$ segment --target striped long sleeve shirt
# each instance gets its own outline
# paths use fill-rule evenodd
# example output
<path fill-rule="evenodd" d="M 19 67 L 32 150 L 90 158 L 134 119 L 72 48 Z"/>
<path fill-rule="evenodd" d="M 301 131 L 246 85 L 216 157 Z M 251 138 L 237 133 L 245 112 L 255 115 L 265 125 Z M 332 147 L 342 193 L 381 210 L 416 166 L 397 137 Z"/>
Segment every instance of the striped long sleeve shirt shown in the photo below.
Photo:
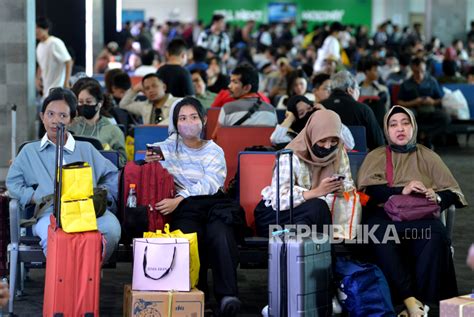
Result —
<path fill-rule="evenodd" d="M 175 138 L 170 138 L 162 142 L 157 143 L 162 149 L 165 160 L 160 163 L 167 169 L 169 173 L 173 175 L 176 187 L 177 195 L 184 197 L 203 195 L 212 195 L 218 192 L 219 189 L 223 188 L 226 175 L 226 164 L 223 150 L 216 144 L 212 141 L 208 141 L 200 148 L 196 149 L 187 147 L 180 139 L 177 144 Z"/>

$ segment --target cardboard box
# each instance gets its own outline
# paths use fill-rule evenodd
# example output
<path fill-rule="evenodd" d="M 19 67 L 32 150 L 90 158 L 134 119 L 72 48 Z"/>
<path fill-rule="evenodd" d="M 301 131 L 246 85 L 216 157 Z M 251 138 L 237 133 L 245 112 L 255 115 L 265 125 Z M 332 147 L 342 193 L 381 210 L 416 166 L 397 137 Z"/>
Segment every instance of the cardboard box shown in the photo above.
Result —
<path fill-rule="evenodd" d="M 147 291 L 133 291 L 130 284 L 124 285 L 124 294 L 123 317 L 145 317 L 149 316 L 170 317 L 169 312 L 172 312 L 172 317 L 204 317 L 204 292 L 193 288 L 190 292 L 169 292 Z M 171 311 L 169 305 L 171 301 Z"/>
<path fill-rule="evenodd" d="M 474 299 L 473 295 L 467 295 L 463 296 L 460 296 L 445 300 L 440 301 L 440 317 L 474 317 Z"/>

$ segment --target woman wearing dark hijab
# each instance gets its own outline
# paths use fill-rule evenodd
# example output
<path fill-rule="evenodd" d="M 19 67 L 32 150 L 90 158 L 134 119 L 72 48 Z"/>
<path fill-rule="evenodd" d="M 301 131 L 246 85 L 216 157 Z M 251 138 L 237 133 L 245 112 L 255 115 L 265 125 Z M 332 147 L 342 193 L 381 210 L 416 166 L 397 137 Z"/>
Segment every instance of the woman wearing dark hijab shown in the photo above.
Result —
<path fill-rule="evenodd" d="M 406 307 L 400 316 L 426 316 L 429 308 L 423 304 L 438 305 L 440 300 L 457 296 L 457 287 L 451 249 L 451 243 L 444 226 L 438 218 L 396 222 L 391 220 L 382 208 L 391 195 L 408 195 L 413 194 L 424 195 L 427 199 L 440 205 L 442 211 L 454 203 L 458 208 L 468 205 L 458 184 L 449 170 L 438 155 L 424 146 L 416 143 L 417 125 L 412 111 L 400 106 L 394 106 L 384 117 L 384 133 L 389 145 L 388 147 L 379 147 L 368 154 L 358 173 L 358 189 L 366 192 L 370 198 L 365 214 L 367 223 L 371 228 L 377 226 L 375 237 L 381 242 L 388 227 L 395 228 L 401 243 L 391 240 L 384 243 L 373 243 L 375 260 L 384 273 L 391 287 L 392 298 L 403 301 Z M 393 168 L 392 186 L 388 186 L 386 167 L 388 153 L 392 157 L 391 161 Z M 417 232 L 417 239 L 405 238 L 406 231 Z"/>
<path fill-rule="evenodd" d="M 285 115 L 285 119 L 282 123 L 277 125 L 270 138 L 271 143 L 275 145 L 286 145 L 298 135 L 305 126 L 310 116 L 316 111 L 325 108 L 320 104 L 314 104 L 307 98 L 305 96 L 295 95 L 288 100 L 287 106 L 287 110 Z M 355 144 L 353 137 L 349 129 L 344 125 L 342 125 L 341 136 L 344 143 L 344 147 L 348 150 L 352 150 Z"/>

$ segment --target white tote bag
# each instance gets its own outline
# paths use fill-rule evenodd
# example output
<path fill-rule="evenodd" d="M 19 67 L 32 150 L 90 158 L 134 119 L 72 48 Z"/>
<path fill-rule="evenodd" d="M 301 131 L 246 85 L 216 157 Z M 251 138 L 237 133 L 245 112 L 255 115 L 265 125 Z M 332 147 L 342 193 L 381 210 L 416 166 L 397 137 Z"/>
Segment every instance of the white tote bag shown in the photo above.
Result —
<path fill-rule="evenodd" d="M 361 224 L 362 210 L 359 194 L 355 190 L 341 194 L 333 195 L 330 207 L 332 217 L 333 233 L 334 238 L 349 239 L 355 239 L 357 232 L 357 225 Z"/>
<path fill-rule="evenodd" d="M 182 238 L 141 238 L 133 240 L 133 268 L 132 289 L 142 291 L 190 291 L 190 277 L 189 266 L 190 262 L 189 249 L 189 240 Z"/>

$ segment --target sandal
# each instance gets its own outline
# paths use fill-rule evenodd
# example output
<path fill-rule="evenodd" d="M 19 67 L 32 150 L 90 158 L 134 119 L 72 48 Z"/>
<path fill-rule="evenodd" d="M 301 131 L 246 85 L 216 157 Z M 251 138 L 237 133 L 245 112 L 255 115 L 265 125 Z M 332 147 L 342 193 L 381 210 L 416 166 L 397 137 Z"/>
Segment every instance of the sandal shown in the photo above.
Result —
<path fill-rule="evenodd" d="M 397 315 L 397 317 L 409 317 L 409 314 L 407 310 L 405 308 L 402 312 Z"/>
<path fill-rule="evenodd" d="M 428 317 L 429 307 L 430 306 L 424 305 L 419 301 L 415 299 L 416 306 L 412 306 L 411 308 L 407 307 L 408 308 L 404 310 L 397 316 L 406 317 Z"/>
<path fill-rule="evenodd" d="M 408 310 L 408 317 L 428 317 L 429 308 L 426 304 L 422 307 L 420 306 L 411 310 Z"/>

